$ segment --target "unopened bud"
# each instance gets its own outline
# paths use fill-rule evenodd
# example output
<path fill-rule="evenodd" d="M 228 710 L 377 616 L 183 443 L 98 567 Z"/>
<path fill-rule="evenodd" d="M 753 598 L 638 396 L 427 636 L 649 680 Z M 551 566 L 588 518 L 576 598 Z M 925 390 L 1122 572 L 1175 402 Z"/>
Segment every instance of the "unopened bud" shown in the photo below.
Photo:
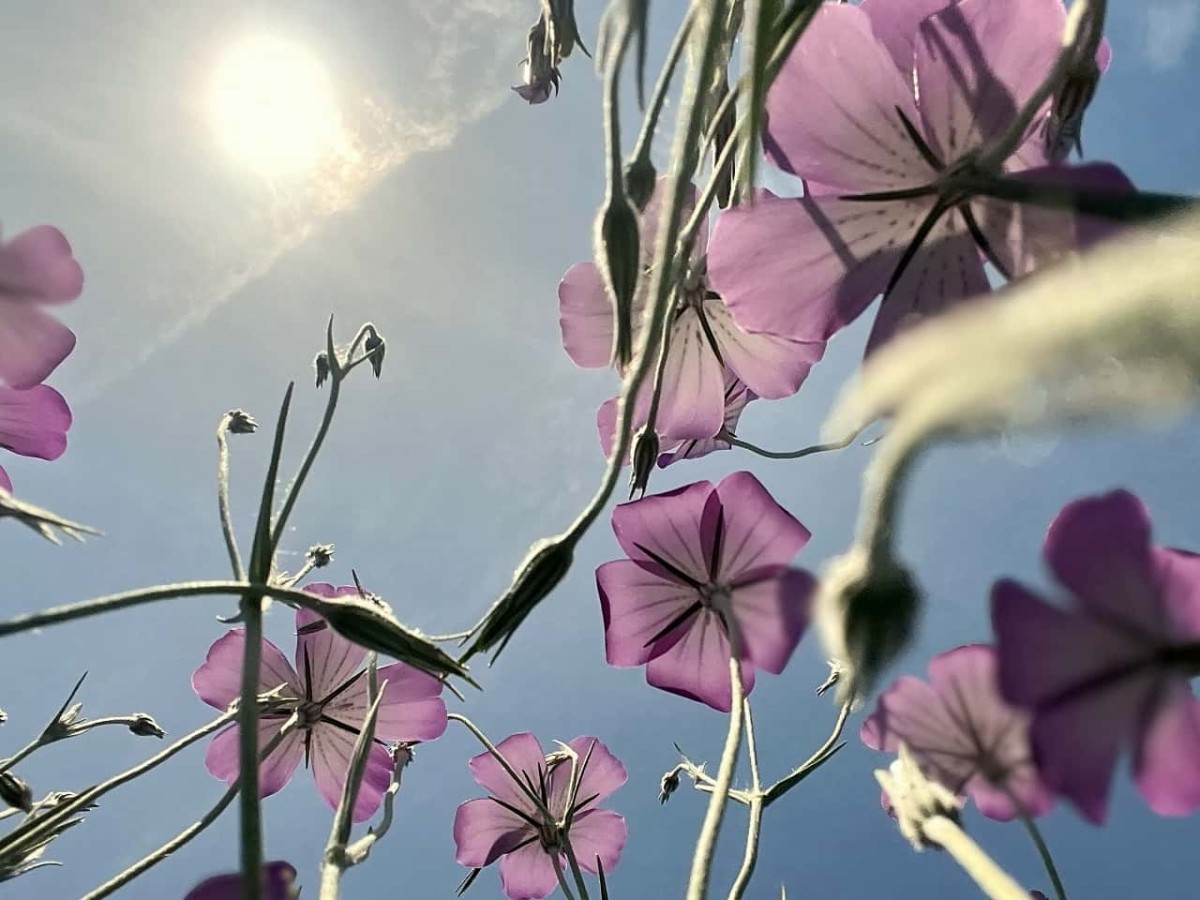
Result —
<path fill-rule="evenodd" d="M 334 544 L 320 544 L 314 545 L 307 550 L 306 557 L 307 562 L 311 564 L 313 568 L 321 568 L 329 565 L 333 558 L 334 548 Z"/>
<path fill-rule="evenodd" d="M 391 749 L 391 755 L 394 771 L 397 775 L 411 764 L 415 757 L 412 743 L 408 742 L 400 742 Z"/>
<path fill-rule="evenodd" d="M 375 377 L 379 378 L 381 374 L 386 348 L 384 340 L 375 332 L 371 332 L 367 337 L 364 344 L 365 350 L 368 355 L 371 368 Z"/>
<path fill-rule="evenodd" d="M 506 592 L 492 608 L 478 627 L 473 642 L 468 651 L 470 655 L 497 647 L 497 655 L 502 651 L 517 629 L 531 612 L 558 584 L 569 571 L 577 538 L 565 535 L 536 541 L 514 574 L 513 580 Z"/>
<path fill-rule="evenodd" d="M 629 163 L 626 167 L 624 175 L 625 179 L 625 188 L 628 199 L 639 213 L 644 211 L 654 191 L 657 181 L 657 172 L 647 153 L 638 157 Z"/>
<path fill-rule="evenodd" d="M 258 424 L 256 420 L 242 409 L 236 409 L 227 412 L 227 431 L 234 434 L 251 434 L 256 432 L 258 428 Z"/>
<path fill-rule="evenodd" d="M 130 732 L 137 736 L 162 738 L 165 736 L 165 732 L 149 714 L 139 713 L 133 717 L 133 721 L 129 725 Z"/>
<path fill-rule="evenodd" d="M 33 805 L 33 795 L 30 786 L 22 779 L 8 771 L 0 773 L 0 800 L 10 807 L 16 808 L 28 813 L 32 811 Z"/>
<path fill-rule="evenodd" d="M 881 673 L 905 648 L 914 632 L 920 609 L 921 598 L 917 586 L 908 571 L 893 561 L 871 561 L 865 549 L 855 548 L 830 564 L 818 594 L 817 618 L 823 632 L 827 649 L 845 668 L 839 675 L 837 690 L 839 702 L 844 703 L 868 694 Z"/>
<path fill-rule="evenodd" d="M 665 804 L 680 786 L 679 770 L 677 768 L 669 771 L 662 776 L 660 783 L 660 788 L 658 796 L 660 804 Z"/>
<path fill-rule="evenodd" d="M 316 387 L 321 387 L 327 379 L 330 373 L 330 362 L 326 352 L 321 352 L 315 358 L 314 363 L 316 374 Z"/>
<path fill-rule="evenodd" d="M 649 479 L 658 458 L 660 448 L 658 436 L 654 430 L 643 427 L 635 435 L 631 457 L 632 462 L 630 499 L 639 490 L 643 497 L 648 487 Z"/>
<path fill-rule="evenodd" d="M 43 742 L 47 743 L 64 739 L 76 734 L 81 723 L 82 703 L 76 703 L 63 709 L 55 719 L 46 726 L 42 736 Z"/>
<path fill-rule="evenodd" d="M 599 221 L 597 257 L 614 309 L 615 319 L 613 360 L 618 369 L 624 370 L 633 357 L 633 304 L 640 272 L 640 240 L 637 214 L 622 193 L 611 195 Z"/>

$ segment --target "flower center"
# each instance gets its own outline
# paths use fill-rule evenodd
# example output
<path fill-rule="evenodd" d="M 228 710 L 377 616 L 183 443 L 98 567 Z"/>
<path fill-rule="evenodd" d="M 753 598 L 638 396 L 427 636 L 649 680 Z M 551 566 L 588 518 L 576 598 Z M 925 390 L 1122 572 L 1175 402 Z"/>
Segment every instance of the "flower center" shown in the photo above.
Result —
<path fill-rule="evenodd" d="M 318 701 L 311 700 L 307 700 L 300 703 L 297 709 L 299 717 L 299 727 L 302 729 L 310 729 L 320 722 L 324 704 Z"/>

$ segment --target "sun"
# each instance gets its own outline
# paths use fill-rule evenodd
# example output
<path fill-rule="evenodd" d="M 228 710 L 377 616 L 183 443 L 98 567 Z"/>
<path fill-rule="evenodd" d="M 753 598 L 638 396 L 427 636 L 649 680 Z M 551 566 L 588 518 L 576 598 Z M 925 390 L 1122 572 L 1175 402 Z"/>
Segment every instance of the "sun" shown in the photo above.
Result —
<path fill-rule="evenodd" d="M 264 177 L 296 176 L 310 172 L 337 150 L 344 139 L 342 119 L 329 73 L 321 61 L 303 45 L 281 37 L 264 35 L 245 38 L 229 47 L 219 60 L 210 88 L 210 109 L 217 136 L 225 151 L 239 163 Z"/>

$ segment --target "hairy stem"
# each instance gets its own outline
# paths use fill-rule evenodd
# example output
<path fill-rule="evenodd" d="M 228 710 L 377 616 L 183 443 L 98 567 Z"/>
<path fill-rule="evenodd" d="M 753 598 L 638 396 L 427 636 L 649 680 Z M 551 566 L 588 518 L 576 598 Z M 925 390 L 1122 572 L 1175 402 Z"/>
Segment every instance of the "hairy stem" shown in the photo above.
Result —
<path fill-rule="evenodd" d="M 955 822 L 944 816 L 936 815 L 922 823 L 922 831 L 925 837 L 948 852 L 991 900 L 1028 900 L 1030 894 L 991 859 Z"/>

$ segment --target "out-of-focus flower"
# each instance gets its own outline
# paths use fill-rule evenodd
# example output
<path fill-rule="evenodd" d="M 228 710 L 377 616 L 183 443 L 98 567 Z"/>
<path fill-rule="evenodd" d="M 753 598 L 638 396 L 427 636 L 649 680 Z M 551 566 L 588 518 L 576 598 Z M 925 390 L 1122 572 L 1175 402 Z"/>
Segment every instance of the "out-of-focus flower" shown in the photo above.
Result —
<path fill-rule="evenodd" d="M 785 200 L 763 191 L 752 206 L 730 210 L 720 217 L 709 251 L 709 275 L 740 327 L 820 343 L 857 318 L 881 292 L 885 295 L 868 344 L 872 350 L 910 323 L 989 290 L 983 259 L 1010 278 L 1020 277 L 1109 233 L 1106 226 L 1086 216 L 972 196 L 969 178 L 1009 173 L 1046 186 L 1069 184 L 1119 192 L 1131 186 L 1114 166 L 1047 167 L 1037 119 L 1014 154 L 1001 164 L 987 159 L 988 146 L 1003 134 L 1051 69 L 1060 50 L 1066 14 L 1061 0 L 964 0 L 951 4 L 927 0 L 873 0 L 860 6 L 824 3 L 768 93 L 764 147 L 775 164 L 806 179 L 806 196 Z"/>
<path fill-rule="evenodd" d="M 62 395 L 46 385 L 38 385 L 24 390 L 0 387 L 0 447 L 20 455 L 48 460 L 58 459 L 66 449 L 68 431 L 72 423 L 72 415 Z M 0 467 L 0 487 L 12 491 L 12 485 L 4 469 Z"/>
<path fill-rule="evenodd" d="M 626 769 L 597 738 L 581 735 L 568 743 L 571 753 L 558 750 L 546 755 L 534 734 L 517 732 L 498 744 L 496 750 L 521 782 L 516 782 L 490 751 L 473 757 L 468 763 L 475 781 L 491 793 L 488 797 L 465 801 L 457 809 L 453 830 L 459 864 L 482 869 L 500 858 L 500 875 L 504 893 L 512 900 L 539 900 L 552 894 L 558 885 L 553 859 L 566 869 L 565 843 L 568 839 L 581 868 L 596 875 L 598 859 L 607 875 L 617 865 L 628 834 L 624 817 L 598 806 L 627 781 Z"/>
<path fill-rule="evenodd" d="M 303 608 L 296 613 L 297 642 L 294 669 L 274 643 L 263 640 L 260 693 L 282 686 L 281 700 L 260 714 L 259 743 L 264 748 L 294 711 L 300 713 L 300 723 L 260 765 L 260 792 L 265 798 L 283 788 L 303 758 L 312 769 L 319 793 L 333 809 L 339 804 L 355 742 L 369 706 L 367 674 L 362 665 L 367 651 L 338 635 L 322 618 Z M 441 681 L 406 664 L 396 663 L 377 670 L 378 683 L 388 682 L 378 711 L 375 745 L 371 747 L 353 815 L 355 822 L 369 818 L 377 810 L 392 778 L 393 762 L 384 742 L 428 740 L 441 736 L 447 722 Z M 219 639 L 209 650 L 206 661 L 192 676 L 193 688 L 203 701 L 223 710 L 239 696 L 245 632 L 237 628 Z M 238 731 L 236 724 L 218 734 L 206 753 L 206 766 L 212 774 L 230 784 L 239 776 Z M 357 594 L 357 588 L 309 585 L 303 590 L 325 596 Z"/>
<path fill-rule="evenodd" d="M 262 881 L 263 900 L 297 900 L 300 896 L 300 889 L 296 883 L 297 873 L 294 867 L 284 861 L 275 861 L 264 864 L 262 871 Z M 200 883 L 187 894 L 184 900 L 241 900 L 243 884 L 242 873 L 230 873 L 212 877 Z"/>
<path fill-rule="evenodd" d="M 901 742 L 898 748 L 898 756 L 887 770 L 876 770 L 875 774 L 882 790 L 881 803 L 896 820 L 903 836 L 918 850 L 925 849 L 930 843 L 924 832 L 924 826 L 933 817 L 944 817 L 958 823 L 962 804 L 947 788 L 937 781 L 929 779 L 905 744 Z"/>
<path fill-rule="evenodd" d="M 1002 701 L 997 683 L 995 649 L 984 645 L 967 645 L 938 655 L 929 662 L 929 683 L 910 676 L 902 677 L 880 696 L 874 713 L 864 722 L 859 736 L 870 748 L 895 754 L 902 741 L 927 768 L 928 773 L 957 795 L 969 795 L 987 817 L 1005 821 L 1022 814 L 1041 815 L 1051 808 L 1054 798 L 1039 779 L 1031 757 L 1028 731 L 1029 717 Z M 1012 796 L 1020 802 L 1020 809 L 1014 808 Z"/>
<path fill-rule="evenodd" d="M 729 712 L 732 703 L 729 666 L 731 656 L 730 629 L 737 628 L 745 692 L 753 690 L 756 667 L 777 674 L 783 670 L 807 626 L 814 579 L 808 572 L 788 567 L 790 562 L 809 540 L 810 532 L 772 499 L 760 482 L 747 471 L 730 474 L 717 487 L 706 481 L 616 507 L 611 521 L 619 543 L 630 558 L 602 564 L 596 574 L 604 621 L 607 662 L 615 666 L 646 666 L 647 683 Z"/>
<path fill-rule="evenodd" d="M 707 243 L 707 229 L 702 227 L 696 239 L 696 250 L 688 272 L 684 274 L 669 325 L 671 330 L 660 404 L 655 426 L 663 443 L 693 440 L 704 441 L 718 434 L 726 418 L 727 371 L 741 380 L 756 396 L 775 400 L 795 393 L 825 349 L 823 341 L 788 338 L 769 333 L 747 333 L 735 324 L 721 296 L 712 289 L 705 273 L 704 249 Z M 577 366 L 588 368 L 608 367 L 612 355 L 615 321 L 613 308 L 596 264 L 587 261 L 569 268 L 559 285 L 560 319 L 564 347 Z M 643 269 L 649 269 L 655 252 L 662 202 L 668 179 L 661 179 L 640 220 L 640 241 Z M 648 278 L 643 277 L 632 306 L 633 341 L 636 346 L 646 307 Z M 687 205 L 689 211 L 695 201 L 694 189 Z M 639 405 L 648 404 L 648 390 Z"/>
<path fill-rule="evenodd" d="M 1030 710 L 1032 746 L 1042 778 L 1050 788 L 1073 802 L 1088 820 L 1103 823 L 1116 762 L 1123 748 L 1131 747 L 1136 784 L 1152 810 L 1163 815 L 1185 815 L 1200 809 L 1200 701 L 1194 695 L 1189 681 L 1200 673 L 1200 556 L 1151 544 L 1151 523 L 1145 506 L 1128 491 L 1075 501 L 1062 510 L 1049 529 L 1043 550 L 1046 563 L 1073 600 L 1067 608 L 1053 607 L 1016 582 L 1000 581 L 992 591 L 992 618 L 997 638 L 1000 687 L 1007 701 Z"/>
<path fill-rule="evenodd" d="M 25 231 L 6 243 L 0 240 L 0 381 L 16 388 L 29 388 L 40 383 L 69 355 L 75 344 L 75 337 L 72 331 L 42 310 L 42 306 L 68 302 L 78 298 L 83 286 L 83 271 L 73 257 L 69 243 L 60 231 L 50 226 L 40 226 Z"/>

